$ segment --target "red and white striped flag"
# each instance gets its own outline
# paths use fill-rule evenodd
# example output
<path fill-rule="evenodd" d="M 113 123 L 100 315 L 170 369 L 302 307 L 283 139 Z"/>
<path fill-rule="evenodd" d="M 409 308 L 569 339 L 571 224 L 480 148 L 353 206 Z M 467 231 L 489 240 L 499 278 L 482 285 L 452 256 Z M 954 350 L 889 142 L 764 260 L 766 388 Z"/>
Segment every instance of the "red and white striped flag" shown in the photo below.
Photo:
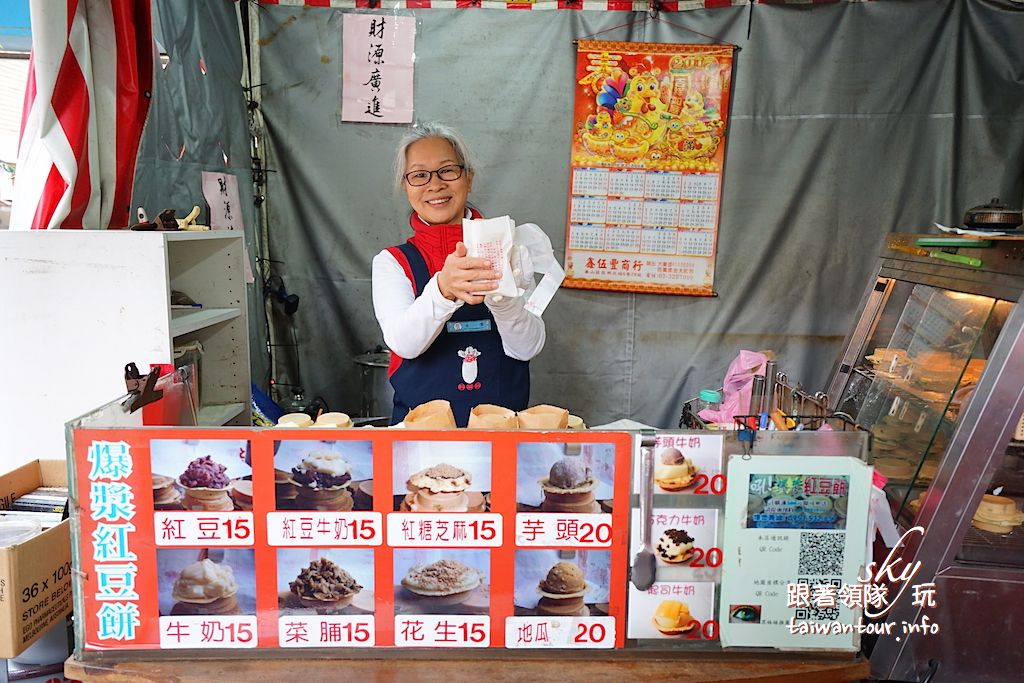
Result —
<path fill-rule="evenodd" d="M 95 228 L 124 228 L 129 224 L 131 193 L 137 152 L 152 93 L 154 54 L 149 0 L 31 0 L 32 52 L 24 108 L 10 229 Z"/>

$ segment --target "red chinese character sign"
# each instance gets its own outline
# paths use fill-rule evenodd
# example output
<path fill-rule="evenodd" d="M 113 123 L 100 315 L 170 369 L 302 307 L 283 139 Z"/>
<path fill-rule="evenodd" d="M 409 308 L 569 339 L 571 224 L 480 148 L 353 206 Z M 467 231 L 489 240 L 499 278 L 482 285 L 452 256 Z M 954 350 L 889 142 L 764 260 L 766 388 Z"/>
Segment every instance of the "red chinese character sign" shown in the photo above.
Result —
<path fill-rule="evenodd" d="M 77 551 L 76 606 L 82 618 L 79 644 L 84 651 L 229 648 L 420 647 L 609 648 L 625 646 L 630 437 L 622 433 L 365 430 L 169 429 L 75 430 L 74 543 Z"/>
<path fill-rule="evenodd" d="M 388 123 L 410 123 L 413 118 L 415 18 L 390 15 L 345 14 L 343 18 L 343 45 L 342 121 Z"/>
<path fill-rule="evenodd" d="M 565 286 L 575 288 L 713 296 L 713 285 L 733 47 L 724 45 L 695 45 L 578 41 L 570 188 L 566 237 Z"/>

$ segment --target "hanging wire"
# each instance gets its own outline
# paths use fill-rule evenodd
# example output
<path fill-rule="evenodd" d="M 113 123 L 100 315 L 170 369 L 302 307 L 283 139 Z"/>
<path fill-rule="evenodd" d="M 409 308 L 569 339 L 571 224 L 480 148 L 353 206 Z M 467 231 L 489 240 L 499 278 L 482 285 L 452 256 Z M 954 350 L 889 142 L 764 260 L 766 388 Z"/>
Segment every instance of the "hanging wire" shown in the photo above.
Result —
<path fill-rule="evenodd" d="M 584 40 L 613 31 L 640 23 L 647 23 L 647 17 L 642 20 L 633 20 L 616 26 L 583 36 L 577 39 L 573 40 L 573 44 L 577 44 L 580 40 Z"/>
<path fill-rule="evenodd" d="M 733 46 L 737 51 L 741 48 L 736 44 L 721 40 L 720 38 L 706 34 L 668 20 L 663 18 L 655 17 L 654 16 L 653 21 L 657 21 L 711 40 L 717 43 Z"/>
<path fill-rule="evenodd" d="M 572 41 L 575 46 L 579 41 L 592 38 L 613 31 L 635 25 L 643 25 L 650 21 L 660 22 L 690 33 L 706 38 L 718 44 L 729 45 L 737 51 L 741 49 L 738 45 L 698 31 L 660 17 L 659 14 L 662 4 L 660 0 L 649 0 L 649 8 L 642 18 L 636 19 L 590 34 L 584 35 Z"/>

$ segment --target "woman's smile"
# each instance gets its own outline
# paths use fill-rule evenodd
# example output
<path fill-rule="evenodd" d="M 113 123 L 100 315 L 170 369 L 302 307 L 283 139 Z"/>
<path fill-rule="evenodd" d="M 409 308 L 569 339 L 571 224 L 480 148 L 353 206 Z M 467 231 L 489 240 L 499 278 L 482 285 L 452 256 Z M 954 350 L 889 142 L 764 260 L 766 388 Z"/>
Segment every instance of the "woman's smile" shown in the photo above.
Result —
<path fill-rule="evenodd" d="M 461 164 L 460 159 L 450 142 L 443 138 L 425 138 L 410 145 L 406 152 L 405 173 L 424 171 L 431 173 L 428 182 L 422 185 L 412 185 L 406 180 L 403 184 L 409 202 L 414 211 L 428 224 L 448 224 L 460 222 L 464 215 L 469 192 L 472 186 L 472 172 L 466 172 L 456 179 L 448 181 L 442 180 L 437 171 L 449 166 Z"/>

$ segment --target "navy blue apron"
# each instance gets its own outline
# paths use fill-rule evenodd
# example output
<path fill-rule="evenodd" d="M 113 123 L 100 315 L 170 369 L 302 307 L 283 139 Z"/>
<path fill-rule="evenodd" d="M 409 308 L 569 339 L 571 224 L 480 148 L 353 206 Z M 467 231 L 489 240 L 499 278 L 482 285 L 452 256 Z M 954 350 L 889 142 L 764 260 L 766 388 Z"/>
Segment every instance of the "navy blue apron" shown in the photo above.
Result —
<path fill-rule="evenodd" d="M 410 409 L 431 400 L 446 399 L 451 403 L 457 426 L 466 427 L 470 410 L 481 403 L 496 404 L 517 411 L 527 408 L 530 388 L 529 363 L 511 358 L 505 354 L 494 318 L 485 304 L 470 305 L 464 303 L 451 317 L 429 348 L 417 358 L 404 359 L 390 378 L 394 391 L 394 405 L 392 425 L 402 421 Z M 415 296 L 421 295 L 430 278 L 425 259 L 414 245 L 406 243 L 398 246 L 406 258 L 414 277 Z"/>

